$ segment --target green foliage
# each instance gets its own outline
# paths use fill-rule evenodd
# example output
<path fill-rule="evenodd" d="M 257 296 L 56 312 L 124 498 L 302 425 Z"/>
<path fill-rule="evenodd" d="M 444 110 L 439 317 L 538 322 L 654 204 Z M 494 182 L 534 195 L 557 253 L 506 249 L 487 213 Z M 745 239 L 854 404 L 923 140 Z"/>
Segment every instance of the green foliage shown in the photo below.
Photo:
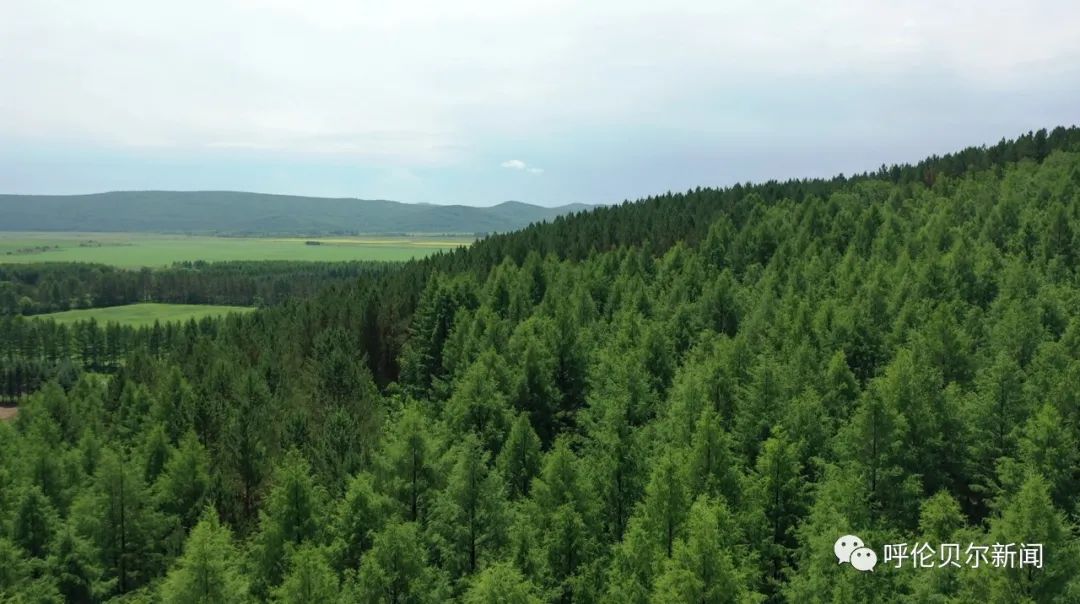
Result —
<path fill-rule="evenodd" d="M 160 515 L 151 507 L 151 498 L 142 477 L 142 471 L 131 461 L 107 449 L 102 454 L 90 487 L 82 492 L 73 505 L 71 514 L 78 532 L 89 540 L 99 553 L 106 579 L 117 594 L 123 594 L 143 586 L 164 570 L 164 555 L 162 537 L 165 531 Z"/>
<path fill-rule="evenodd" d="M 521 413 L 514 422 L 500 452 L 497 463 L 499 470 L 506 479 L 508 488 L 508 496 L 512 499 L 528 496 L 532 480 L 540 472 L 540 442 L 526 414 Z"/>
<path fill-rule="evenodd" d="M 451 429 L 459 433 L 475 433 L 488 451 L 498 452 L 509 429 L 511 414 L 508 400 L 509 380 L 508 371 L 502 358 L 493 351 L 488 349 L 463 374 L 445 408 L 444 412 Z"/>
<path fill-rule="evenodd" d="M 732 556 L 732 552 L 724 548 L 725 538 L 720 520 L 725 514 L 721 504 L 703 497 L 696 500 L 690 509 L 686 537 L 677 541 L 673 557 L 665 563 L 663 572 L 657 579 L 651 602 L 659 603 L 697 602 L 716 603 L 745 601 L 746 595 L 742 580 Z"/>
<path fill-rule="evenodd" d="M 335 539 L 333 545 L 334 558 L 339 569 L 357 569 L 364 553 L 372 547 L 374 537 L 392 515 L 393 504 L 389 498 L 376 490 L 373 478 L 370 474 L 362 473 L 352 478 L 343 498 L 335 512 L 333 532 Z"/>
<path fill-rule="evenodd" d="M 244 602 L 248 600 L 248 584 L 240 566 L 240 558 L 228 527 L 222 526 L 213 510 L 207 509 L 191 532 L 185 544 L 183 555 L 176 562 L 159 589 L 165 604 L 208 604 L 218 602 Z"/>
<path fill-rule="evenodd" d="M 355 581 L 351 588 L 355 601 L 370 602 L 374 604 L 420 604 L 439 601 L 440 579 L 433 568 L 427 567 L 427 559 L 418 527 L 411 523 L 392 523 L 375 536 L 373 548 L 364 558 Z"/>
<path fill-rule="evenodd" d="M 450 454 L 452 464 L 445 489 L 433 505 L 429 528 L 443 567 L 454 579 L 474 573 L 496 557 L 504 541 L 506 531 L 504 481 L 497 473 L 489 471 L 489 456 L 482 448 L 477 438 L 470 433 Z"/>
<path fill-rule="evenodd" d="M 57 536 L 53 550 L 48 561 L 49 572 L 56 578 L 57 588 L 65 602 L 95 602 L 100 594 L 108 587 L 101 582 L 102 570 L 97 564 L 98 554 L 87 541 L 78 536 L 74 530 L 69 527 L 64 527 Z"/>
<path fill-rule="evenodd" d="M 189 432 L 181 441 L 178 449 L 169 459 L 153 487 L 153 495 L 159 509 L 167 515 L 176 519 L 181 530 L 185 532 L 191 529 L 198 519 L 198 515 L 207 503 L 210 492 L 210 460 L 207 452 L 194 434 Z"/>
<path fill-rule="evenodd" d="M 33 558 L 45 558 L 52 540 L 56 521 L 55 514 L 51 504 L 38 487 L 31 487 L 26 489 L 18 500 L 12 521 L 11 537 L 14 543 L 19 546 Z"/>
<path fill-rule="evenodd" d="M 380 269 L 190 266 L 120 275 L 99 268 L 48 268 L 0 269 L 0 306 L 74 303 L 72 292 L 91 282 L 84 295 L 125 298 L 150 286 L 202 296 L 225 290 L 289 301 L 241 315 L 133 329 L 90 322 L 67 325 L 0 315 L 0 400 L 20 404 L 15 420 L 0 424 L 0 601 L 80 601 L 611 602 L 933 602 L 1068 602 L 1080 598 L 1080 550 L 1076 529 L 1080 420 L 1080 290 L 1074 250 L 1080 230 L 1080 130 L 1061 130 L 855 177 L 691 190 L 612 207 L 484 239 L 467 249 Z M 851 533 L 877 548 L 894 543 L 1043 543 L 1044 568 L 978 569 L 855 572 L 832 554 L 837 536 Z M 302 274 L 329 287 L 300 296 L 272 283 Z"/>
<path fill-rule="evenodd" d="M 400 505 L 406 519 L 416 521 L 426 514 L 429 504 L 429 492 L 435 486 L 436 472 L 434 465 L 436 454 L 432 440 L 428 420 L 417 406 L 411 405 L 404 408 L 387 432 L 387 440 L 381 455 L 381 469 L 386 490 Z"/>
<path fill-rule="evenodd" d="M 254 572 L 253 592 L 260 597 L 280 584 L 286 569 L 289 549 L 308 542 L 319 543 L 323 537 L 321 518 L 324 512 L 324 493 L 313 483 L 309 464 L 295 451 L 290 451 L 275 472 L 272 487 L 264 512 L 260 516 L 260 528 L 252 548 Z"/>
<path fill-rule="evenodd" d="M 540 604 L 542 601 L 535 586 L 515 568 L 511 565 L 504 563 L 498 563 L 489 567 L 479 574 L 463 597 L 464 604 Z"/>
<path fill-rule="evenodd" d="M 304 545 L 294 550 L 289 557 L 289 570 L 282 583 L 273 593 L 273 601 L 285 604 L 304 604 L 312 602 L 333 602 L 339 598 L 339 579 L 331 568 L 322 550 L 309 545 Z"/>

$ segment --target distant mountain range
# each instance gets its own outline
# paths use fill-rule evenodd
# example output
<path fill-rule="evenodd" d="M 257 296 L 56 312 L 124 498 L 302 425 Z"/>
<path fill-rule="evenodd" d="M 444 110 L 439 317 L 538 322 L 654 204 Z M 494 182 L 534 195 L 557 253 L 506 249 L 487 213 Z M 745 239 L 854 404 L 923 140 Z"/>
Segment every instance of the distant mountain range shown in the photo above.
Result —
<path fill-rule="evenodd" d="M 385 200 L 365 200 L 353 198 L 327 198 L 221 191 L 132 191 L 81 195 L 0 195 L 0 231 L 154 232 L 247 235 L 265 234 L 288 235 L 421 233 L 483 233 L 511 231 L 564 214 L 590 209 L 589 205 L 575 204 L 551 208 L 511 201 L 490 207 L 454 205 L 410 204 Z"/>

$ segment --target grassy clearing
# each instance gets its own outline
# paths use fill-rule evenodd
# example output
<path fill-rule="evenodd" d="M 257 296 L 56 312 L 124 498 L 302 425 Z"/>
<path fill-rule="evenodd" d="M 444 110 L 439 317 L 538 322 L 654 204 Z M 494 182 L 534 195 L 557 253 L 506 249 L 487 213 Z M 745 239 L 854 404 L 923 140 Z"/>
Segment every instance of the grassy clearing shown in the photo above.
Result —
<path fill-rule="evenodd" d="M 225 237 L 129 233 L 52 233 L 0 232 L 0 263 L 61 262 L 90 262 L 130 268 L 168 265 L 178 261 L 277 260 L 314 261 L 346 261 L 351 260 L 402 261 L 469 244 L 474 240 L 470 237 L 425 236 L 407 237 L 381 237 L 373 236 L 313 238 Z"/>
<path fill-rule="evenodd" d="M 60 323 L 68 324 L 93 318 L 99 323 L 114 322 L 135 327 L 152 325 L 156 321 L 163 323 L 193 319 L 198 320 L 208 316 L 216 316 L 234 312 L 247 312 L 254 309 L 248 307 L 205 305 L 181 304 L 141 303 L 121 306 L 66 311 L 40 315 L 35 317 L 52 319 Z"/>

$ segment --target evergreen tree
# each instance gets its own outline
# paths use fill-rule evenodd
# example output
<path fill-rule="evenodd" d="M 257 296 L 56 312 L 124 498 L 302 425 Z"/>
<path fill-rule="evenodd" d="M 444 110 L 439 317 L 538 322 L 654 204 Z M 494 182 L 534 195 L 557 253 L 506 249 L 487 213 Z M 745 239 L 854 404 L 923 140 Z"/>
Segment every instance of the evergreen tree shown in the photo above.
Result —
<path fill-rule="evenodd" d="M 429 527 L 443 567 L 454 579 L 474 573 L 495 558 L 505 539 L 506 524 L 503 479 L 498 474 L 488 471 L 488 456 L 475 436 L 469 433 L 451 453 L 452 463 L 446 487 L 434 502 Z"/>
<path fill-rule="evenodd" d="M 264 512 L 260 514 L 260 528 L 252 549 L 253 563 L 255 571 L 253 577 L 253 594 L 262 597 L 280 584 L 286 570 L 289 548 L 309 542 L 319 542 L 323 536 L 322 524 L 319 520 L 324 509 L 322 490 L 313 483 L 309 464 L 293 449 L 275 471 L 272 488 Z"/>
<path fill-rule="evenodd" d="M 418 407 L 406 406 L 387 433 L 387 439 L 381 455 L 381 464 L 385 489 L 402 507 L 405 518 L 411 521 L 417 521 L 427 513 L 429 491 L 435 486 L 434 451 L 427 420 Z"/>
<path fill-rule="evenodd" d="M 609 540 L 617 540 L 621 538 L 635 501 L 639 498 L 643 486 L 642 463 L 637 434 L 630 422 L 631 414 L 625 399 L 597 399 L 590 403 L 588 429 L 591 442 L 589 449 L 587 466 L 589 479 L 599 497 L 602 521 Z"/>
<path fill-rule="evenodd" d="M 666 452 L 654 464 L 650 479 L 645 489 L 642 512 L 647 530 L 667 558 L 672 558 L 676 541 L 683 533 L 689 505 L 682 471 L 683 461 L 680 456 L 673 452 Z"/>
<path fill-rule="evenodd" d="M 231 530 L 220 524 L 214 511 L 207 507 L 198 523 L 192 530 L 184 547 L 184 553 L 176 562 L 160 588 L 162 600 L 167 604 L 187 604 L 192 603 L 207 604 L 219 602 L 248 602 L 248 583 L 240 567 L 240 558 L 232 540 Z"/>
<path fill-rule="evenodd" d="M 254 519 L 258 500 L 264 483 L 270 472 L 270 461 L 271 445 L 273 441 L 272 410 L 270 406 L 270 394 L 264 380 L 253 371 L 248 371 L 227 386 L 234 403 L 227 412 L 222 447 L 224 466 L 223 471 L 230 485 L 229 491 L 238 501 L 237 515 L 243 527 Z"/>
<path fill-rule="evenodd" d="M 388 524 L 375 538 L 373 548 L 363 559 L 355 584 L 351 586 L 354 601 L 370 602 L 374 604 L 417 604 L 440 601 L 439 596 L 441 592 L 439 578 L 427 564 L 427 559 L 418 528 L 414 523 L 395 523 Z"/>
<path fill-rule="evenodd" d="M 463 597 L 463 603 L 468 604 L 540 604 L 541 600 L 535 586 L 514 567 L 505 563 L 498 563 L 490 566 L 478 575 Z"/>
<path fill-rule="evenodd" d="M 1019 439 L 1019 459 L 1030 472 L 1039 472 L 1049 482 L 1051 498 L 1058 509 L 1069 511 L 1074 509 L 1078 486 L 1076 469 L 1080 460 L 1080 453 L 1074 432 L 1064 421 L 1054 405 L 1047 403 L 1028 420 Z"/>
<path fill-rule="evenodd" d="M 444 416 L 450 428 L 459 433 L 475 433 L 488 451 L 498 452 L 509 429 L 511 415 L 508 400 L 509 380 L 508 371 L 502 359 L 492 350 L 486 350 L 465 372 L 444 409 Z"/>
<path fill-rule="evenodd" d="M 722 548 L 724 539 L 718 519 L 722 513 L 715 503 L 702 496 L 693 503 L 688 516 L 686 538 L 678 540 L 673 557 L 665 563 L 663 572 L 657 579 L 651 601 L 656 603 L 697 602 L 709 603 L 742 602 L 746 596 L 737 568 L 730 553 Z"/>
<path fill-rule="evenodd" d="M 301 545 L 289 555 L 289 570 L 280 586 L 274 590 L 273 601 L 285 604 L 305 604 L 313 602 L 335 602 L 339 595 L 339 582 L 321 549 L 308 545 Z"/>
<path fill-rule="evenodd" d="M 65 526 L 58 533 L 53 551 L 48 560 L 49 574 L 56 577 L 57 589 L 65 602 L 92 603 L 97 601 L 100 594 L 110 587 L 101 581 L 102 570 L 97 563 L 97 553 L 93 549 L 89 542 L 79 537 L 70 526 Z"/>
<path fill-rule="evenodd" d="M 72 515 L 79 533 L 89 539 L 100 553 L 106 577 L 116 594 L 124 594 L 145 584 L 163 568 L 163 554 L 159 540 L 163 530 L 160 519 L 150 506 L 150 499 L 138 465 L 107 449 L 102 455 L 91 488 L 83 492 L 74 504 Z"/>
<path fill-rule="evenodd" d="M 738 504 L 742 498 L 742 480 L 738 471 L 738 460 L 734 457 L 728 436 L 721 427 L 719 418 L 713 410 L 706 409 L 701 412 L 691 439 L 688 463 L 689 488 L 693 495 L 721 496 L 730 504 Z"/>
<path fill-rule="evenodd" d="M 762 544 L 762 559 L 768 571 L 774 590 L 782 579 L 782 571 L 790 565 L 791 553 L 795 544 L 794 531 L 804 511 L 804 496 L 800 465 L 793 446 L 782 431 L 762 444 L 762 453 L 757 462 L 754 474 L 756 506 L 762 511 L 767 526 L 766 539 Z"/>
<path fill-rule="evenodd" d="M 991 523 L 990 536 L 994 543 L 1016 543 L 1018 549 L 1024 544 L 1041 544 L 1044 557 L 1042 569 L 1029 565 L 1003 569 L 994 569 L 995 573 L 982 576 L 988 583 L 990 601 L 1028 601 L 1037 602 L 1054 601 L 1064 597 L 1080 567 L 1080 552 L 1072 535 L 1073 530 L 1062 513 L 1052 505 L 1049 483 L 1037 473 L 1031 473 L 998 516 Z"/>
<path fill-rule="evenodd" d="M 896 406 L 898 399 L 879 393 L 875 387 L 865 396 L 848 423 L 841 430 L 837 442 L 840 460 L 858 476 L 858 492 L 864 494 L 868 505 L 867 511 L 873 516 L 884 515 L 888 520 L 914 526 L 916 511 L 913 507 L 919 490 L 918 478 L 904 470 L 908 421 Z"/>
<path fill-rule="evenodd" d="M 334 559 L 338 569 L 358 569 L 364 553 L 372 547 L 374 537 L 392 517 L 392 503 L 390 499 L 375 490 L 373 477 L 366 473 L 360 473 L 351 480 L 343 498 L 339 503 L 333 519 L 335 539 L 333 545 Z"/>
<path fill-rule="evenodd" d="M 11 536 L 14 543 L 24 549 L 31 557 L 44 559 L 49 550 L 53 537 L 56 522 L 55 513 L 50 503 L 38 487 L 29 487 L 24 490 L 17 504 L 12 521 Z"/>
<path fill-rule="evenodd" d="M 517 499 L 528 495 L 532 479 L 540 472 L 540 442 L 526 414 L 520 413 L 511 428 L 508 436 L 500 451 L 497 461 L 498 468 L 507 481 L 509 499 Z"/>
<path fill-rule="evenodd" d="M 210 462 L 208 454 L 193 432 L 190 432 L 180 440 L 178 451 L 169 458 L 161 475 L 153 487 L 154 498 L 160 510 L 177 519 L 181 530 L 185 532 L 191 529 L 195 524 L 210 495 Z"/>

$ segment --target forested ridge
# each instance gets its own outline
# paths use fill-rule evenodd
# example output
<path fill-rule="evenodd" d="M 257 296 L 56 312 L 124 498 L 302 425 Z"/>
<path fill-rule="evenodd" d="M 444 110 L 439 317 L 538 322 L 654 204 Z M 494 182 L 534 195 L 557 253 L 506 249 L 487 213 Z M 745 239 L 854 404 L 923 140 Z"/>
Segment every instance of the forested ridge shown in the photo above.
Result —
<path fill-rule="evenodd" d="M 24 363 L 50 353 L 65 369 L 22 402 L 17 420 L 0 426 L 0 596 L 18 601 L 309 602 L 615 602 L 1080 601 L 1080 541 L 1077 537 L 1080 419 L 1080 129 L 1059 129 L 853 177 L 692 190 L 564 217 L 345 283 L 243 316 L 132 333 L 121 351 L 95 364 L 81 342 L 106 335 L 88 326 L 70 349 L 46 353 L 48 324 L 11 316 L 0 323 L 6 358 Z M 1042 543 L 1044 568 L 889 568 L 862 574 L 836 562 L 833 542 L 852 533 L 879 549 L 887 543 Z"/>
<path fill-rule="evenodd" d="M 446 233 L 467 234 L 511 231 L 533 222 L 588 208 L 575 203 L 558 207 L 543 207 L 510 200 L 491 207 L 459 205 L 412 204 L 393 201 L 277 195 L 235 191 L 114 191 L 84 195 L 22 195 L 0 194 L 0 212 L 4 217 L 3 230 L 26 231 L 205 233 L 232 235 L 277 235 Z"/>

